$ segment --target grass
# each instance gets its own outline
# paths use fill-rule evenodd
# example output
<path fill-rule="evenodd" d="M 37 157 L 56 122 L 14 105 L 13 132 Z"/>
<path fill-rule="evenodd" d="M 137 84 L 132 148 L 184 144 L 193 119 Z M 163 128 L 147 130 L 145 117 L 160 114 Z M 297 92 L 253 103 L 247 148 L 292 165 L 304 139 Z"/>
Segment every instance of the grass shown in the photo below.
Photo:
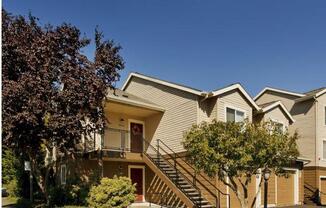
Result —
<path fill-rule="evenodd" d="M 7 208 L 22 208 L 31 207 L 40 208 L 45 206 L 45 204 L 43 202 L 37 201 L 35 203 L 31 204 L 28 199 L 23 199 L 11 197 L 2 197 L 2 207 Z M 62 207 L 65 208 L 85 208 L 85 206 L 67 205 L 66 205 Z"/>

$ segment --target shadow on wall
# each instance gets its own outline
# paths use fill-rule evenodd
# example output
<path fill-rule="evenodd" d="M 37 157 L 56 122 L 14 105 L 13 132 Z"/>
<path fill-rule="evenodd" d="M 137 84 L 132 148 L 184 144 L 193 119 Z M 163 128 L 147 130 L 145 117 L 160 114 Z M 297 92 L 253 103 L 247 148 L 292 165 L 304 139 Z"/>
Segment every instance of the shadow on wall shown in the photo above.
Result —
<path fill-rule="evenodd" d="M 320 204 L 319 191 L 318 189 L 317 189 L 313 186 L 307 183 L 306 182 L 304 186 L 305 192 L 305 203 L 307 203 L 309 201 L 313 202 L 317 204 Z"/>
<path fill-rule="evenodd" d="M 149 186 L 146 192 L 147 199 L 149 202 L 157 204 L 168 207 L 186 207 L 184 203 L 178 198 L 168 186 L 166 186 L 164 182 L 156 175 L 155 175 L 150 182 Z"/>

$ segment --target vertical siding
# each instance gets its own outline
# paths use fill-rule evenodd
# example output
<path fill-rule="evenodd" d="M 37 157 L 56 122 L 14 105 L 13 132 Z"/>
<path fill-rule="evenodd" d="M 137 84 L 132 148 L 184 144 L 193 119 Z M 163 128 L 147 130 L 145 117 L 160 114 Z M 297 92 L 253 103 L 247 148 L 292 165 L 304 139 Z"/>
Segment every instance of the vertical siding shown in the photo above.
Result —
<path fill-rule="evenodd" d="M 315 123 L 315 105 L 313 99 L 295 104 L 290 112 L 296 121 L 289 127 L 289 132 L 292 133 L 296 130 L 299 134 L 299 138 L 297 143 L 301 156 L 305 157 L 310 159 L 312 161 L 306 166 L 316 166 L 316 133 L 315 128 L 316 130 Z"/>
<path fill-rule="evenodd" d="M 231 91 L 226 93 L 220 96 L 217 100 L 217 119 L 221 121 L 225 121 L 226 115 L 225 116 L 226 108 L 227 107 L 231 107 L 245 111 L 246 116 L 249 120 L 251 123 L 252 119 L 252 112 L 253 110 L 251 106 L 243 95 L 237 90 L 233 90 Z"/>
<path fill-rule="evenodd" d="M 156 139 L 160 139 L 177 152 L 181 152 L 185 150 L 181 144 L 184 132 L 188 130 L 192 125 L 198 123 L 198 97 L 195 95 L 169 87 L 145 80 L 135 77 L 133 77 L 126 89 L 127 92 L 148 100 L 161 106 L 166 109 L 157 128 L 153 136 L 152 141 L 154 143 Z"/>
<path fill-rule="evenodd" d="M 323 140 L 326 140 L 326 131 L 325 116 L 326 98 L 326 94 L 324 94 L 317 98 L 316 106 L 317 108 L 317 122 L 316 135 L 317 145 L 316 145 L 318 149 L 317 150 L 317 154 L 321 159 L 317 165 L 318 166 L 326 167 L 326 160 L 323 160 Z"/>

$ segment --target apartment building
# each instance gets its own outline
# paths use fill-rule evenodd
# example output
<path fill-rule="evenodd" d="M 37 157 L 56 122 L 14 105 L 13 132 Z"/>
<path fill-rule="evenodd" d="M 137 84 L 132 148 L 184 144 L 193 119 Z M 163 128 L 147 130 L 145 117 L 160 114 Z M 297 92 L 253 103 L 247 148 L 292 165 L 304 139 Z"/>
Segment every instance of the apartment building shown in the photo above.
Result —
<path fill-rule="evenodd" d="M 282 102 L 276 102 L 257 104 L 240 84 L 233 84 L 223 88 L 208 92 L 137 73 L 130 73 L 122 88 L 110 91 L 105 102 L 105 111 L 107 119 L 107 123 L 104 134 L 96 134 L 91 142 L 86 139 L 82 146 L 85 153 L 82 159 L 72 162 L 62 159 L 60 169 L 62 180 L 77 174 L 87 176 L 95 170 L 99 171 L 101 177 L 125 176 L 130 177 L 133 183 L 137 183 L 137 202 L 151 202 L 172 207 L 240 207 L 234 194 L 216 178 L 210 178 L 201 173 L 195 175 L 195 169 L 185 160 L 186 153 L 182 145 L 183 133 L 189 129 L 193 124 L 198 124 L 203 121 L 210 121 L 214 119 L 221 121 L 240 121 L 247 119 L 252 122 L 258 122 L 262 120 L 272 120 L 279 123 L 284 129 L 289 128 L 295 119 Z M 279 177 L 272 175 L 269 182 L 268 199 L 269 206 L 285 206 L 303 203 L 303 186 L 302 161 L 298 162 L 289 168 L 290 178 Z M 258 189 L 258 182 L 261 176 L 257 174 L 251 181 L 249 193 L 249 198 L 252 198 Z M 261 193 L 256 202 L 256 207 L 260 207 L 263 203 L 263 197 Z"/>
<path fill-rule="evenodd" d="M 306 203 L 312 202 L 315 203 L 326 204 L 326 130 L 326 88 L 320 88 L 304 93 L 293 92 L 274 88 L 266 87 L 254 98 L 257 104 L 264 105 L 268 103 L 282 102 L 296 122 L 289 126 L 289 132 L 299 131 L 300 136 L 298 143 L 299 149 L 302 157 L 309 159 L 310 161 L 304 168 L 304 194 Z"/>

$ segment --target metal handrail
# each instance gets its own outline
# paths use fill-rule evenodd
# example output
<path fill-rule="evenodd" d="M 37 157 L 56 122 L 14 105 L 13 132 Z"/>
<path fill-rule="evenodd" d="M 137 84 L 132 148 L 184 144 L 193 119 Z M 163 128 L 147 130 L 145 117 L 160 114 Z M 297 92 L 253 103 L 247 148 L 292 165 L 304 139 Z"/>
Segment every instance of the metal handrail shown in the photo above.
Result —
<path fill-rule="evenodd" d="M 199 175 L 207 182 L 217 191 L 219 196 L 216 195 L 218 194 L 214 194 L 198 180 L 199 184 L 200 182 L 202 186 L 205 187 L 206 190 L 214 195 L 215 195 L 216 201 L 216 206 L 220 207 L 220 198 L 220 194 L 224 195 L 228 197 L 228 202 L 230 206 L 230 194 L 225 193 L 223 192 L 213 184 L 204 176 L 199 172 Z M 177 153 L 173 150 L 161 140 L 159 138 L 158 141 L 159 142 L 161 143 L 166 147 L 174 154 L 174 158 L 176 158 Z M 196 169 L 187 161 L 181 157 L 179 157 L 182 161 L 186 163 L 189 167 L 194 170 L 194 173 L 197 173 Z M 193 177 L 194 181 L 194 185 L 196 186 L 196 174 L 194 177 L 188 170 L 187 172 Z M 172 157 L 168 152 L 167 154 L 172 158 Z M 181 166 L 179 162 L 175 161 L 177 163 Z M 217 199 L 218 197 L 218 201 L 219 203 L 217 203 Z"/>
<path fill-rule="evenodd" d="M 201 194 L 201 190 L 197 187 L 181 172 L 173 165 L 167 160 L 164 161 L 171 167 L 174 167 L 176 174 L 177 178 L 178 176 L 179 173 L 181 177 L 188 182 L 191 187 L 198 191 L 200 199 L 201 199 L 202 195 Z M 159 151 L 159 145 L 157 150 L 155 147 L 154 147 L 147 141 L 143 138 L 143 142 L 147 144 L 152 150 L 154 150 L 158 157 L 157 159 L 163 158 L 161 153 Z M 197 201 L 190 195 L 187 194 L 184 190 L 177 182 L 178 180 L 176 179 L 175 183 L 174 183 L 183 193 L 189 197 L 194 204 L 198 205 Z M 155 164 L 157 163 L 149 154 L 144 151 L 144 155 L 145 153 Z M 161 169 L 159 165 L 158 166 L 163 173 L 169 178 L 170 178 L 166 172 L 162 169 Z M 199 207 L 201 207 L 201 201 L 199 204 Z M 167 153 L 163 148 L 162 150 L 166 153 Z M 171 179 L 172 181 L 174 180 L 172 179 Z"/>

